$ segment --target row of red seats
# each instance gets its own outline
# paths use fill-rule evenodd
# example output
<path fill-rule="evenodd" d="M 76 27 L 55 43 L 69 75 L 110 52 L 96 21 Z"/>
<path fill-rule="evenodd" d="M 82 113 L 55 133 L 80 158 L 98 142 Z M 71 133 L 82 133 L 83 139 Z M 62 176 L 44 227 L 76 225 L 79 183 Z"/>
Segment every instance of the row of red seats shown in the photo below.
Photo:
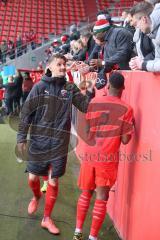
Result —
<path fill-rule="evenodd" d="M 37 34 L 38 40 L 39 42 L 39 38 L 46 37 L 50 33 L 54 33 L 58 34 L 62 32 L 67 26 L 77 22 L 77 23 L 81 21 L 86 19 L 85 9 L 83 0 L 60 0 L 62 1 L 56 0 L 27 0 L 23 1 L 17 0 L 11 0 L 13 1 L 8 0 L 6 5 L 0 3 L 0 20 L 1 24 L 0 41 L 5 39 L 7 41 L 11 39 L 15 40 L 18 35 L 31 30 L 32 28 Z"/>
<path fill-rule="evenodd" d="M 129 8 L 133 6 L 134 2 L 134 0 L 118 0 L 120 1 L 112 0 L 107 1 L 103 0 L 97 0 L 97 8 L 100 10 L 102 10 L 106 8 L 110 9 L 111 15 L 114 16 L 120 16 L 122 11 L 123 11 L 124 8 Z M 119 9 L 118 11 L 116 10 Z M 120 10 L 121 8 L 121 12 Z"/>

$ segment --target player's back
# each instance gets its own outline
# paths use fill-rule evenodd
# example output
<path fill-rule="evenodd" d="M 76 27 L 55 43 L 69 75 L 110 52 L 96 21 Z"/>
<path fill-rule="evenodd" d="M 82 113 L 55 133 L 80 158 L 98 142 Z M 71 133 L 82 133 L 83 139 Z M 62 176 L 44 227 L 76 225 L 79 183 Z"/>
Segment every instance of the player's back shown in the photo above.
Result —
<path fill-rule="evenodd" d="M 121 136 L 132 133 L 133 126 L 133 111 L 131 107 L 119 98 L 114 96 L 104 96 L 100 97 L 96 97 L 90 102 L 89 106 L 88 111 L 85 117 L 85 124 L 86 126 L 84 131 L 82 128 L 83 136 L 81 135 L 83 142 L 82 146 L 83 152 L 83 158 L 88 161 L 108 162 L 110 161 L 117 162 L 118 158 L 118 153 L 121 142 Z"/>

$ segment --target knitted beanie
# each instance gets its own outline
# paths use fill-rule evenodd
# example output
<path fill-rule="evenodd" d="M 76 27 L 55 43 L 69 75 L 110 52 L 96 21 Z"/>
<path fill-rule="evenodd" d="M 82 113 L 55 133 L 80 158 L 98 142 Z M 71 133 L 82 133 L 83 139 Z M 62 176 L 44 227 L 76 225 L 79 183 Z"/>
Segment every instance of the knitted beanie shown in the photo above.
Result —
<path fill-rule="evenodd" d="M 93 29 L 93 33 L 98 33 L 107 31 L 110 27 L 109 21 L 104 19 L 99 19 L 101 20 L 96 21 L 95 25 Z"/>

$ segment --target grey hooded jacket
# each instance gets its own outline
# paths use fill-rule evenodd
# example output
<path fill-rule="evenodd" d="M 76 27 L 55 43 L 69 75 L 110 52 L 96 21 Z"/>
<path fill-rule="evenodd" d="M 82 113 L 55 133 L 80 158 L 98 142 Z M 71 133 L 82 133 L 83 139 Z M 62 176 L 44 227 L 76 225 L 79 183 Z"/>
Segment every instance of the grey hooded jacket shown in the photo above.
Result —
<path fill-rule="evenodd" d="M 155 59 L 155 48 L 153 42 L 152 44 L 152 39 L 147 36 L 147 35 L 142 32 L 141 31 L 139 28 L 137 28 L 134 35 L 133 40 L 136 45 L 136 51 L 139 57 L 143 59 L 145 61 L 151 60 Z"/>
<path fill-rule="evenodd" d="M 160 72 L 160 3 L 157 3 L 155 6 L 153 11 L 151 15 L 150 16 L 152 24 L 151 32 L 150 37 L 150 38 L 154 40 L 152 40 L 155 46 L 155 58 L 154 60 L 144 61 L 142 65 L 142 69 L 147 71 L 156 72 Z"/>

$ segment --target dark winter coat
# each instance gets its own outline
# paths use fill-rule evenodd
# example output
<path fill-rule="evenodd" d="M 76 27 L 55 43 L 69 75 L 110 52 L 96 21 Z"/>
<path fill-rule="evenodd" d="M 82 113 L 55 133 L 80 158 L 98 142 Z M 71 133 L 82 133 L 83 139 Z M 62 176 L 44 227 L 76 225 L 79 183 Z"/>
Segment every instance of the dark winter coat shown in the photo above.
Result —
<path fill-rule="evenodd" d="M 16 85 L 16 97 L 20 98 L 22 95 L 22 91 L 23 77 L 21 76 L 16 76 L 14 80 L 14 81 Z"/>
<path fill-rule="evenodd" d="M 11 83 L 3 84 L 0 85 L 0 88 L 5 88 L 5 99 L 11 99 L 12 97 L 12 99 L 16 97 L 17 88 L 16 83 L 12 82 Z"/>
<path fill-rule="evenodd" d="M 28 160 L 33 161 L 47 161 L 66 156 L 67 158 L 69 140 L 70 138 L 71 116 L 72 110 L 72 103 L 79 111 L 86 112 L 90 101 L 94 94 L 87 91 L 86 95 L 81 94 L 80 90 L 76 86 L 75 84 L 66 82 L 65 78 L 56 78 L 48 77 L 45 75 L 39 83 L 35 84 L 30 93 L 22 110 L 21 119 L 19 126 L 19 131 L 17 137 L 17 143 L 26 142 L 27 134 L 30 126 L 30 140 L 28 152 Z"/>
<path fill-rule="evenodd" d="M 95 46 L 95 40 L 94 42 L 93 36 L 91 36 L 88 41 L 87 46 L 87 51 L 89 58 Z"/>
<path fill-rule="evenodd" d="M 105 38 L 104 55 L 104 59 L 106 67 L 109 65 L 111 66 L 117 64 L 119 65 L 120 69 L 125 70 L 129 69 L 129 62 L 131 58 L 133 50 L 133 36 L 129 31 L 124 28 L 119 28 L 111 27 L 106 33 Z"/>

